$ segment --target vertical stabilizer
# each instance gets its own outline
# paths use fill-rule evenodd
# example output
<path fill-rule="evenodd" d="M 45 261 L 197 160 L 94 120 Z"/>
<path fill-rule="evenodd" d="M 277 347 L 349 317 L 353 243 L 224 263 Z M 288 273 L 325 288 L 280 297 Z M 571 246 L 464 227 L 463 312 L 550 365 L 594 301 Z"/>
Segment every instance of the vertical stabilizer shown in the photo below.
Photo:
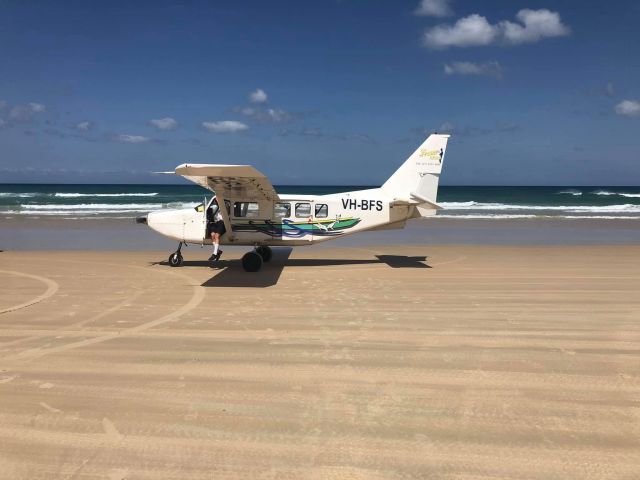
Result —
<path fill-rule="evenodd" d="M 445 134 L 432 134 L 426 140 L 381 187 L 384 192 L 393 198 L 406 200 L 413 199 L 419 203 L 432 204 L 436 202 L 438 184 L 449 136 Z"/>

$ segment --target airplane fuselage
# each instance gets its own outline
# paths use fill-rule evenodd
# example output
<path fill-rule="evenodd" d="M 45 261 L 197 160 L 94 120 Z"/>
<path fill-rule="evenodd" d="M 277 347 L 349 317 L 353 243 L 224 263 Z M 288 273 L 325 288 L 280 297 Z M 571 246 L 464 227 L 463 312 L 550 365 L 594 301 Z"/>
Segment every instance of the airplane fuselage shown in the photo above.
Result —
<path fill-rule="evenodd" d="M 308 245 L 368 230 L 402 228 L 408 219 L 418 215 L 415 206 L 389 197 L 378 188 L 325 195 L 279 195 L 278 201 L 225 198 L 224 201 L 229 215 L 225 222 L 227 232 L 221 238 L 221 243 L 234 245 L 295 246 Z M 146 220 L 149 227 L 161 234 L 181 242 L 192 244 L 211 244 L 211 239 L 206 235 L 207 227 L 206 210 L 214 199 L 210 199 L 207 203 L 194 208 L 155 211 L 148 214 Z"/>

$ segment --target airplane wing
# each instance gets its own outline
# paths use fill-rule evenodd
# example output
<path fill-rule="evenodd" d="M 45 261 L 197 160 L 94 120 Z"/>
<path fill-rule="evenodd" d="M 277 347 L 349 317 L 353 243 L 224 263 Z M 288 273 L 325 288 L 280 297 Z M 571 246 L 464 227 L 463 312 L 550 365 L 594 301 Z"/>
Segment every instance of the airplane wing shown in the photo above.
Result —
<path fill-rule="evenodd" d="M 279 197 L 268 178 L 253 167 L 248 165 L 195 164 L 183 164 L 175 168 L 175 173 L 209 190 L 213 191 L 222 198 L 236 198 L 245 201 L 257 201 L 261 200 L 278 201 Z"/>

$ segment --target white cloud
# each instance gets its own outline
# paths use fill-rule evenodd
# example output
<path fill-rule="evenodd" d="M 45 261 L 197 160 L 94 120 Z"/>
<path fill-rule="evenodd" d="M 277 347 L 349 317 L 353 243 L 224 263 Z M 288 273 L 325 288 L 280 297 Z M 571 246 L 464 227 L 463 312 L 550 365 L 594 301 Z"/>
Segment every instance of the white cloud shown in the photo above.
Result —
<path fill-rule="evenodd" d="M 244 131 L 250 129 L 247 125 L 241 122 L 232 120 L 224 120 L 226 121 L 208 122 L 202 122 L 202 127 L 206 130 L 213 133 L 235 133 Z"/>
<path fill-rule="evenodd" d="M 613 97 L 615 93 L 614 87 L 612 82 L 608 82 L 604 88 L 604 94 L 610 97 Z"/>
<path fill-rule="evenodd" d="M 116 137 L 119 142 L 126 143 L 133 143 L 131 144 L 149 142 L 150 138 L 144 136 L 136 135 L 121 134 Z"/>
<path fill-rule="evenodd" d="M 640 101 L 632 100 L 625 100 L 615 105 L 615 111 L 618 115 L 632 117 L 640 117 Z"/>
<path fill-rule="evenodd" d="M 30 122 L 33 118 L 34 113 L 39 113 L 47 111 L 45 105 L 37 103 L 30 103 L 27 105 L 17 105 L 12 108 L 9 113 L 9 119 L 19 122 Z"/>
<path fill-rule="evenodd" d="M 149 121 L 149 124 L 159 130 L 166 131 L 174 130 L 178 128 L 179 124 L 176 120 L 170 117 L 166 117 L 159 119 L 153 119 Z"/>
<path fill-rule="evenodd" d="M 249 96 L 249 100 L 254 103 L 264 103 L 267 101 L 268 97 L 265 91 L 259 88 L 255 91 L 250 93 Z"/>
<path fill-rule="evenodd" d="M 504 21 L 499 24 L 499 28 L 503 31 L 504 38 L 507 43 L 513 44 L 530 43 L 538 41 L 543 38 L 548 38 L 568 35 L 570 32 L 570 28 L 563 24 L 558 13 L 545 9 L 536 10 L 524 9 L 518 12 L 516 17 L 522 24 L 522 25 L 508 21 Z"/>
<path fill-rule="evenodd" d="M 283 123 L 291 121 L 293 118 L 293 114 L 278 108 L 265 108 L 261 106 L 255 108 L 249 107 L 238 107 L 234 108 L 234 111 L 251 119 L 258 122 L 271 123 Z"/>
<path fill-rule="evenodd" d="M 422 0 L 418 6 L 414 11 L 414 15 L 422 16 L 445 17 L 454 14 L 450 5 L 451 0 Z"/>
<path fill-rule="evenodd" d="M 35 103 L 31 102 L 33 103 L 29 103 L 28 106 L 33 112 L 42 112 L 46 111 L 46 109 L 45 105 L 39 103 Z"/>
<path fill-rule="evenodd" d="M 85 121 L 78 123 L 75 127 L 76 129 L 80 131 L 85 132 L 90 130 L 92 125 L 91 122 L 87 121 Z"/>
<path fill-rule="evenodd" d="M 453 26 L 445 25 L 439 25 L 425 31 L 424 38 L 424 45 L 433 49 L 444 48 L 455 46 L 460 47 L 489 45 L 495 41 L 497 34 L 497 28 L 489 23 L 485 17 L 477 14 L 473 14 L 469 16 L 459 19 Z"/>
<path fill-rule="evenodd" d="M 485 63 L 461 62 L 452 62 L 444 65 L 444 72 L 448 75 L 465 75 L 488 76 L 497 78 L 501 78 L 502 74 L 502 66 L 496 61 L 490 61 Z"/>
<path fill-rule="evenodd" d="M 290 119 L 290 114 L 283 110 L 270 108 L 266 112 L 266 114 L 271 121 L 278 123 L 286 121 Z"/>
<path fill-rule="evenodd" d="M 452 133 L 455 129 L 454 125 L 448 121 L 445 121 L 440 127 L 437 131 L 440 133 Z"/>
<path fill-rule="evenodd" d="M 544 38 L 548 38 L 569 35 L 571 29 L 563 24 L 559 14 L 546 9 L 535 10 L 523 9 L 518 12 L 516 17 L 521 23 L 502 21 L 496 24 L 490 24 L 486 18 L 478 14 L 473 14 L 460 19 L 454 25 L 439 25 L 424 31 L 423 43 L 426 47 L 434 49 L 442 49 L 450 47 L 459 47 L 482 46 L 495 44 L 516 45 L 536 42 Z"/>

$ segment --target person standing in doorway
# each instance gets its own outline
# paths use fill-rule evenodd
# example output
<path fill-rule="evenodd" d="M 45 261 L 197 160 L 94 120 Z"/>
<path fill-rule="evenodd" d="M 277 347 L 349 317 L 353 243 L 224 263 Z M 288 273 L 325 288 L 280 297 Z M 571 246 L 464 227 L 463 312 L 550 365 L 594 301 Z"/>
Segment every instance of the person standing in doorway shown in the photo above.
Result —
<path fill-rule="evenodd" d="M 226 231 L 226 230 L 220 206 L 215 198 L 207 212 L 208 228 L 213 245 L 213 253 L 209 259 L 209 261 L 218 261 L 222 255 L 223 251 L 219 249 L 219 244 L 220 238 Z"/>

